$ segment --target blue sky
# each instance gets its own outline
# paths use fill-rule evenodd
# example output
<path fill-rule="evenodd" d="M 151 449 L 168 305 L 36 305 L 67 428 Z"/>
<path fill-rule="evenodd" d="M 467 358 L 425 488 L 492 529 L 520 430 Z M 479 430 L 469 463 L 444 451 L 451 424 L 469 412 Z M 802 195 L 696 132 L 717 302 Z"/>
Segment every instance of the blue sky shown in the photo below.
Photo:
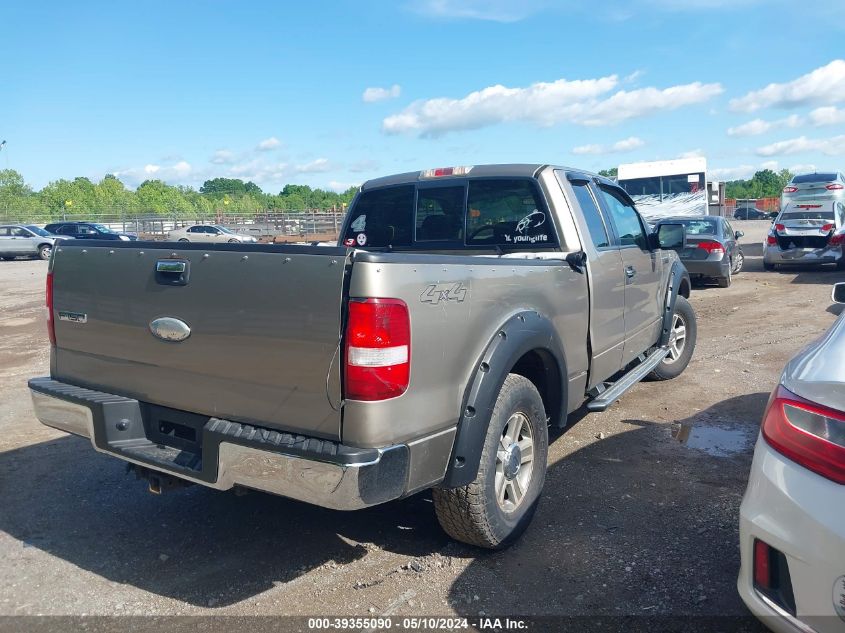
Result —
<path fill-rule="evenodd" d="M 270 2 L 242 1 L 53 2 L 13 0 L 2 8 L 0 138 L 7 139 L 0 166 L 16 169 L 36 188 L 54 179 L 115 173 L 131 187 L 150 177 L 195 187 L 215 176 L 241 177 L 276 193 L 286 182 L 341 189 L 379 175 L 445 165 L 503 162 L 551 162 L 596 170 L 631 161 L 668 159 L 695 152 L 707 156 L 712 178 L 748 177 L 760 167 L 845 169 L 845 8 L 843 0 L 578 0 L 439 0 Z"/>

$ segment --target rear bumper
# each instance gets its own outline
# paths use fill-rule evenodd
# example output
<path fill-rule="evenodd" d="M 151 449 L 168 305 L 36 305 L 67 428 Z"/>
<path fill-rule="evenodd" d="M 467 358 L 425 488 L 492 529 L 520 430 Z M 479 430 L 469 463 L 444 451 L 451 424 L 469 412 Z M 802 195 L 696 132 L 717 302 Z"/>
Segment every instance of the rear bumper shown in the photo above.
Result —
<path fill-rule="evenodd" d="M 682 262 L 691 276 L 712 277 L 727 277 L 729 272 L 730 264 L 728 258 L 723 258 L 719 260 L 697 260 L 681 259 Z"/>
<path fill-rule="evenodd" d="M 798 248 L 786 250 L 782 250 L 779 246 L 766 244 L 764 247 L 763 259 L 765 263 L 770 264 L 819 265 L 817 264 L 835 263 L 843 258 L 843 250 L 841 246 L 836 247 L 813 249 L 809 248 L 805 249 Z"/>
<path fill-rule="evenodd" d="M 453 428 L 403 444 L 379 448 L 356 448 L 325 440 L 289 434 L 215 418 L 198 427 L 195 445 L 189 448 L 162 445 L 160 436 L 150 441 L 149 424 L 144 421 L 145 405 L 136 400 L 70 385 L 46 378 L 38 378 L 28 381 L 36 417 L 45 425 L 90 439 L 95 450 L 112 455 L 128 462 L 219 490 L 227 490 L 239 486 L 263 491 L 338 510 L 355 510 L 396 499 L 433 484 L 443 477 L 455 432 Z M 410 472 L 412 468 L 434 477 L 433 481 L 421 481 Z"/>
<path fill-rule="evenodd" d="M 741 565 L 737 586 L 741 597 L 750 610 L 772 630 L 781 632 L 828 633 L 845 630 L 845 617 L 839 618 L 836 604 L 842 604 L 845 597 L 845 487 L 817 475 L 777 453 L 759 436 L 756 446 L 748 486 L 740 508 L 740 543 Z M 795 604 L 795 615 L 757 591 L 753 582 L 753 548 L 755 539 L 760 539 L 781 552 L 786 558 Z"/>

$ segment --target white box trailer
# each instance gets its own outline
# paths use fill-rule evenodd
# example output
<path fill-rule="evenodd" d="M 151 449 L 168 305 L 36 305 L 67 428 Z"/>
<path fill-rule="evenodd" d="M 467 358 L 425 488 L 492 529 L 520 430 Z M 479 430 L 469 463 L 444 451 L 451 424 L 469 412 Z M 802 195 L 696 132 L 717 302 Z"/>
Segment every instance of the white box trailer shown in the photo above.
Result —
<path fill-rule="evenodd" d="M 706 172 L 706 160 L 703 156 L 662 161 L 630 163 L 619 165 L 617 177 L 618 182 L 632 198 L 641 214 L 650 222 L 666 217 L 675 216 L 699 216 L 708 214 L 708 200 Z"/>

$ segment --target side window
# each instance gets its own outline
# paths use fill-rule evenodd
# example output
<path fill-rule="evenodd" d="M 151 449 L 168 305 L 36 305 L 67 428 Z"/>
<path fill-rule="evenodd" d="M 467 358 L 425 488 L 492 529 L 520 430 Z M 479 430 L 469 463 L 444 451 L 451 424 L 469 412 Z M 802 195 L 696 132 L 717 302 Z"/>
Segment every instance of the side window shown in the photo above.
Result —
<path fill-rule="evenodd" d="M 614 188 L 599 184 L 599 191 L 607 209 L 620 241 L 621 246 L 635 245 L 644 250 L 648 250 L 646 235 L 638 214 L 635 209 L 625 198 L 621 193 Z"/>
<path fill-rule="evenodd" d="M 603 218 L 586 182 L 571 182 L 571 185 L 587 223 L 589 232 L 593 243 L 596 248 L 606 248 L 610 246 L 610 242 Z"/>
<path fill-rule="evenodd" d="M 10 229 L 5 227 L 4 228 L 0 228 L 0 237 L 9 237 L 10 235 Z"/>
<path fill-rule="evenodd" d="M 31 237 L 31 235 L 25 230 L 21 228 L 15 228 L 11 229 L 12 236 L 17 237 Z"/>
<path fill-rule="evenodd" d="M 415 242 L 430 241 L 462 242 L 464 226 L 464 206 L 465 188 L 461 186 L 448 186 L 450 187 L 422 188 L 418 190 L 417 210 L 415 222 L 416 226 Z"/>
<path fill-rule="evenodd" d="M 551 220 L 547 215 L 543 201 L 533 181 L 526 179 L 469 180 L 466 245 L 491 245 L 536 247 L 557 245 L 556 234 Z"/>
<path fill-rule="evenodd" d="M 349 212 L 351 220 L 344 235 L 344 245 L 350 247 L 360 246 L 381 247 L 393 246 L 398 247 L 409 247 L 411 243 L 415 189 L 414 185 L 398 186 L 361 192 Z"/>
<path fill-rule="evenodd" d="M 85 225 L 79 225 L 77 228 L 77 234 L 89 235 L 96 234 L 96 231 L 92 227 Z"/>
<path fill-rule="evenodd" d="M 199 233 L 200 231 L 200 227 L 194 226 L 191 227 L 187 229 L 188 234 L 189 233 Z"/>

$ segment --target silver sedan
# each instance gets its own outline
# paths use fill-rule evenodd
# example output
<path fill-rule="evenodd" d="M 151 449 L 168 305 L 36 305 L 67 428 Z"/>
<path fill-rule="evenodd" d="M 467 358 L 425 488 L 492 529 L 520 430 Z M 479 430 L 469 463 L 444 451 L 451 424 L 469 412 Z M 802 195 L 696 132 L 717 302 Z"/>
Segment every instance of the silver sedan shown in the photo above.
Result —
<path fill-rule="evenodd" d="M 169 231 L 169 241 L 190 242 L 213 243 L 229 242 L 230 243 L 254 243 L 258 241 L 255 237 L 236 233 L 220 225 L 196 225 Z"/>

